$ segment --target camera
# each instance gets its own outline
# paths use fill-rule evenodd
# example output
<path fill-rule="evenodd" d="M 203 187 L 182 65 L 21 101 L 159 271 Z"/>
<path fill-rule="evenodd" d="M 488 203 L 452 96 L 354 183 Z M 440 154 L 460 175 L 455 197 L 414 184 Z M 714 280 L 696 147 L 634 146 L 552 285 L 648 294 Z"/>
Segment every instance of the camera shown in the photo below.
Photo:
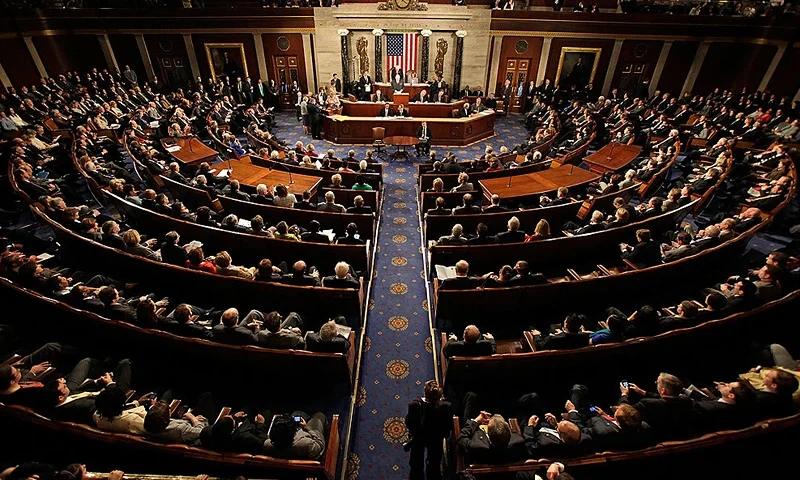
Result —
<path fill-rule="evenodd" d="M 410 439 L 402 444 L 403 449 L 405 452 L 409 452 L 411 450 L 413 442 L 413 438 L 408 438 Z"/>

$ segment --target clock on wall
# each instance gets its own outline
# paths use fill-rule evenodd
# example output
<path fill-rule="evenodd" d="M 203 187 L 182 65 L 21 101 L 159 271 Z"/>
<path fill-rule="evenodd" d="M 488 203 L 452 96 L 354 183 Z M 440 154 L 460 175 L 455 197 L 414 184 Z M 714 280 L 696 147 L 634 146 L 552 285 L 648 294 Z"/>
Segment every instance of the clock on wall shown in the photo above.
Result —
<path fill-rule="evenodd" d="M 410 7 L 411 0 L 393 0 L 396 5 L 398 9 L 404 9 L 402 10 L 408 9 L 409 5 Z"/>

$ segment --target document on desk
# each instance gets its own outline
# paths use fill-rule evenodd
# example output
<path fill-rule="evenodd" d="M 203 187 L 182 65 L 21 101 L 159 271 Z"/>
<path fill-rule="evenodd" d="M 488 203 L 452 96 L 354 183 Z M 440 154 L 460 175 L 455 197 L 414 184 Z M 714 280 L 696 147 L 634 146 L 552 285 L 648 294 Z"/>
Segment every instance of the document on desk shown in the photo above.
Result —
<path fill-rule="evenodd" d="M 174 146 L 166 147 L 167 152 L 172 153 L 179 151 L 182 149 L 181 146 L 177 145 L 172 145 Z"/>
<path fill-rule="evenodd" d="M 336 237 L 334 232 L 332 229 L 328 229 L 326 230 L 322 230 L 320 233 L 327 236 L 330 240 L 332 242 L 334 241 Z"/>
<path fill-rule="evenodd" d="M 232 171 L 232 169 L 224 169 L 217 175 L 215 176 L 220 177 L 229 177 L 229 176 Z"/>
<path fill-rule="evenodd" d="M 348 326 L 336 324 L 336 330 L 338 335 L 340 335 L 345 338 L 348 338 L 352 329 L 353 328 L 348 327 Z"/>
<path fill-rule="evenodd" d="M 439 280 L 443 280 L 453 278 L 457 277 L 456 276 L 455 266 L 451 266 L 435 265 L 436 275 Z"/>
<path fill-rule="evenodd" d="M 251 228 L 251 224 L 250 220 L 242 219 L 240 218 L 238 222 L 238 225 L 246 228 Z"/>

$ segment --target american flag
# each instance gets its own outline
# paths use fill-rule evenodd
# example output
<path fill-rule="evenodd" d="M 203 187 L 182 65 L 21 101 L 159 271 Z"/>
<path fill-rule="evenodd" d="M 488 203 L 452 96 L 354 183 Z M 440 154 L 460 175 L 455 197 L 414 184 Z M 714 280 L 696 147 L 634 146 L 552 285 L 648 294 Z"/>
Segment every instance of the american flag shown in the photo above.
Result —
<path fill-rule="evenodd" d="M 394 67 L 400 67 L 404 73 L 416 69 L 418 55 L 417 38 L 417 33 L 404 33 L 402 34 L 387 34 L 387 68 L 389 72 Z"/>

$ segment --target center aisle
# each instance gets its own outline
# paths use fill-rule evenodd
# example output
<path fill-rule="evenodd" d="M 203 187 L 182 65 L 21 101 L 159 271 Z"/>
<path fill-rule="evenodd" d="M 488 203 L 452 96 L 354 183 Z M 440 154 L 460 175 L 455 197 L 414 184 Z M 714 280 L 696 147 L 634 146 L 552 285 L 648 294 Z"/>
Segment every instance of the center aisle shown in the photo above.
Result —
<path fill-rule="evenodd" d="M 387 165 L 384 170 L 384 195 L 373 285 L 362 355 L 360 376 L 351 435 L 351 449 L 346 464 L 345 480 L 366 479 L 400 479 L 409 477 L 408 455 L 401 446 L 408 438 L 404 420 L 408 402 L 421 395 L 424 383 L 435 377 L 428 317 L 417 199 L 415 184 L 416 164 L 407 162 Z"/>

